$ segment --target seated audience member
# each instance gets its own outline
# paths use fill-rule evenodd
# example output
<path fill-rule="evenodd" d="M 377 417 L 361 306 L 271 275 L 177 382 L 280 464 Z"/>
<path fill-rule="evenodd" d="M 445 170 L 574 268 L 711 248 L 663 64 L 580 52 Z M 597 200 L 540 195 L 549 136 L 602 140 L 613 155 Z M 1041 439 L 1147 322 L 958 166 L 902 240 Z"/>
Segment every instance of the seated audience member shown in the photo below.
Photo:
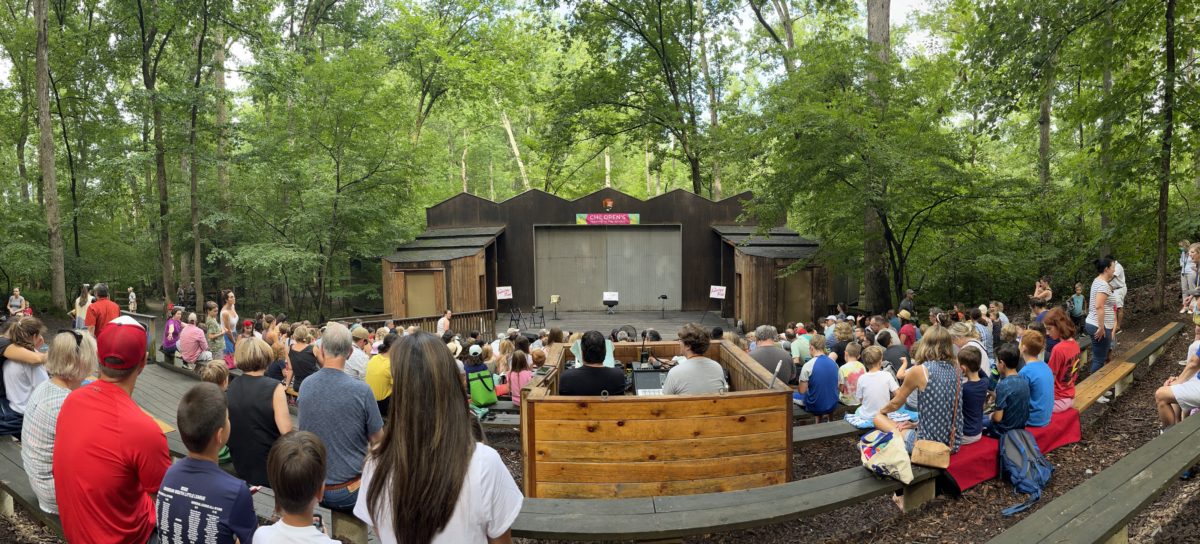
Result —
<path fill-rule="evenodd" d="M 392 389 L 392 379 L 390 349 L 399 342 L 401 336 L 394 333 L 390 333 L 383 337 L 383 341 L 378 348 L 378 354 L 374 356 L 368 361 L 365 381 L 371 389 L 382 417 L 386 417 L 389 406 L 389 401 Z"/>
<path fill-rule="evenodd" d="M 1050 350 L 1048 365 L 1054 377 L 1054 412 L 1060 412 L 1072 408 L 1075 395 L 1075 384 L 1079 369 L 1081 351 L 1075 339 L 1075 325 L 1066 312 L 1058 307 L 1049 310 L 1043 321 L 1046 327 L 1048 336 L 1056 341 L 1056 345 Z"/>
<path fill-rule="evenodd" d="M 511 540 L 510 528 L 520 511 L 524 499 L 497 451 L 476 439 L 473 419 L 465 413 L 466 401 L 448 354 L 432 336 L 405 337 L 392 349 L 395 375 L 391 409 L 382 437 L 373 445 L 363 468 L 362 488 L 354 508 L 354 515 L 375 529 L 382 543 L 421 542 L 448 544 L 475 542 L 507 542 Z M 596 331 L 585 334 L 585 343 L 603 345 L 603 337 Z"/>
<path fill-rule="evenodd" d="M 813 358 L 803 366 L 799 378 L 798 392 L 801 396 L 801 401 L 806 411 L 817 416 L 822 416 L 832 413 L 837 406 L 840 387 L 839 378 L 840 374 L 837 365 L 825 352 L 825 336 L 815 334 L 810 342 L 810 348 Z"/>
<path fill-rule="evenodd" d="M 859 378 L 856 391 L 856 397 L 860 404 L 855 414 L 865 419 L 873 419 L 876 413 L 890 401 L 892 393 L 900 387 L 892 373 L 881 370 L 882 363 L 884 359 L 884 350 L 878 346 L 871 346 L 862 351 L 862 362 L 866 368 L 866 373 Z"/>
<path fill-rule="evenodd" d="M 715 361 L 704 356 L 711 344 L 708 332 L 692 322 L 680 328 L 677 334 L 685 359 L 670 370 L 663 384 L 662 394 L 667 395 L 699 395 L 714 394 L 728 389 L 724 374 L 724 369 Z"/>
<path fill-rule="evenodd" d="M 177 461 L 167 470 L 157 494 L 155 509 L 158 516 L 158 537 L 160 543 L 231 544 L 238 542 L 250 542 L 258 523 L 250 493 L 245 482 L 225 472 L 218 466 L 218 454 L 230 436 L 230 421 L 224 393 L 215 384 L 201 383 L 192 387 L 180 400 L 177 415 L 178 432 L 188 452 L 187 456 Z M 236 351 L 241 351 L 250 340 L 237 344 Z"/>
<path fill-rule="evenodd" d="M 325 366 L 308 378 L 299 391 L 298 404 L 298 429 L 312 432 L 318 436 L 327 448 L 329 456 L 322 505 L 328 508 L 347 511 L 353 508 L 358 495 L 362 465 L 369 443 L 379 438 L 383 423 L 371 389 L 362 381 L 350 377 L 343 371 L 346 360 L 352 352 L 352 338 L 348 328 L 338 323 L 331 323 L 325 328 L 320 349 Z"/>
<path fill-rule="evenodd" d="M 219 387 L 223 392 L 227 390 L 230 382 L 230 375 L 229 370 L 223 361 L 205 363 L 198 368 L 198 376 L 200 381 L 213 384 Z M 227 463 L 231 461 L 229 450 L 227 446 L 222 446 L 219 452 L 219 463 Z M 248 338 L 238 341 L 236 345 L 239 345 L 246 341 L 259 339 L 251 335 Z"/>
<path fill-rule="evenodd" d="M 858 343 L 850 343 L 845 349 L 846 362 L 839 368 L 839 388 L 840 392 L 839 401 L 843 404 L 849 406 L 857 406 L 859 402 L 857 393 L 858 381 L 866 371 L 865 366 L 858 360 L 863 349 Z"/>
<path fill-rule="evenodd" d="M 1019 373 L 1029 381 L 1030 387 L 1030 412 L 1027 425 L 1033 427 L 1043 427 L 1049 424 L 1054 406 L 1054 374 L 1046 363 L 1042 359 L 1044 348 L 1043 336 L 1036 331 L 1030 330 L 1023 336 L 1020 345 L 1024 363 Z"/>
<path fill-rule="evenodd" d="M 316 544 L 340 544 L 314 525 L 314 510 L 322 495 L 324 476 L 327 472 L 326 449 L 319 438 L 311 432 L 293 431 L 280 437 L 270 450 L 267 460 L 270 488 L 274 493 L 276 510 L 281 518 L 273 524 L 261 527 L 253 534 L 253 544 L 291 544 L 295 543 Z M 322 526 L 329 529 L 332 520 L 322 519 Z"/>
<path fill-rule="evenodd" d="M 877 429 L 887 432 L 898 432 L 904 439 L 906 448 L 910 453 L 917 439 L 941 442 L 956 451 L 961 443 L 963 419 L 961 415 L 961 383 L 959 370 L 955 366 L 953 345 L 949 331 L 944 326 L 934 325 L 927 330 L 914 355 L 917 364 L 908 369 L 901 385 L 894 397 L 877 414 L 874 421 Z M 887 415 L 901 407 L 914 391 L 920 391 L 917 408 L 921 416 L 917 423 L 892 421 Z M 956 411 L 961 417 L 954 417 Z"/>
<path fill-rule="evenodd" d="M 235 362 L 242 375 L 228 385 L 226 396 L 231 426 L 228 441 L 229 454 L 238 475 L 250 485 L 268 486 L 266 460 L 271 447 L 278 438 L 293 428 L 283 385 L 278 380 L 265 376 L 266 365 L 274 356 L 273 349 L 262 340 L 252 339 L 240 343 L 236 346 L 234 356 Z"/>
<path fill-rule="evenodd" d="M 965 380 L 962 384 L 962 403 L 963 433 L 962 444 L 967 445 L 976 442 L 982 437 L 983 423 L 983 408 L 989 388 L 989 379 L 981 376 L 980 367 L 983 355 L 977 348 L 971 346 L 960 349 L 957 359 Z"/>
<path fill-rule="evenodd" d="M 979 350 L 982 355 L 981 362 L 981 370 L 985 376 L 991 376 L 991 362 L 987 354 L 988 353 L 983 344 L 979 338 L 979 331 L 975 326 L 974 322 L 966 321 L 960 321 L 951 325 L 948 329 L 952 339 L 952 343 L 959 351 L 968 346 L 972 346 Z"/>
<path fill-rule="evenodd" d="M 894 331 L 886 330 L 876 335 L 876 345 L 884 349 L 883 356 L 884 363 L 882 368 L 890 373 L 894 376 L 909 357 L 909 351 L 899 339 Z"/>
<path fill-rule="evenodd" d="M 35 388 L 49 379 L 43 363 L 28 364 L 11 359 L 5 359 L 2 366 L 3 382 L 3 397 L 0 397 L 0 435 L 21 436 L 22 424 L 28 402 Z M 30 351 L 37 351 L 44 342 L 42 335 L 44 328 L 40 320 L 30 316 L 19 316 L 12 318 L 16 321 L 10 325 L 7 332 L 7 338 L 13 344 Z"/>
<path fill-rule="evenodd" d="M 162 343 L 160 349 L 164 355 L 165 360 L 169 363 L 172 363 L 178 350 L 178 343 L 183 327 L 183 307 L 173 307 L 169 313 L 170 317 L 164 325 Z"/>
<path fill-rule="evenodd" d="M 212 356 L 205 333 L 198 325 L 198 316 L 194 313 L 189 313 L 181 331 L 176 345 L 177 351 L 182 359 L 185 367 L 191 369 L 198 363 L 212 361 Z"/>
<path fill-rule="evenodd" d="M 598 396 L 604 393 L 611 395 L 624 395 L 626 384 L 624 372 L 620 369 L 603 366 L 607 351 L 606 338 L 599 332 L 594 330 L 585 332 L 580 340 L 580 351 L 582 359 L 582 366 L 566 370 L 560 378 L 559 395 L 588 396 Z"/>
<path fill-rule="evenodd" d="M 107 543 L 146 542 L 155 530 L 154 496 L 171 461 L 165 436 L 155 421 L 134 402 L 131 396 L 137 380 L 146 363 L 147 331 L 132 318 L 121 316 L 105 325 L 98 340 L 99 379 L 72 391 L 64 402 L 59 415 L 53 459 L 55 490 L 64 533 L 68 542 Z"/>
<path fill-rule="evenodd" d="M 777 345 L 778 334 L 774 326 L 768 325 L 761 325 L 756 330 L 756 335 L 759 339 L 755 350 L 749 355 L 764 368 L 768 374 L 775 375 L 778 365 L 778 380 L 783 383 L 791 383 L 796 373 L 791 354 L 785 351 Z"/>
<path fill-rule="evenodd" d="M 345 373 L 354 378 L 360 380 L 365 380 L 366 368 L 369 358 L 368 354 L 371 350 L 370 333 L 366 328 L 361 326 L 356 328 L 352 332 L 353 344 L 351 356 L 347 360 Z"/>
<path fill-rule="evenodd" d="M 845 362 L 844 350 L 847 345 L 855 339 L 855 326 L 849 321 L 840 321 L 834 327 L 834 336 L 835 342 L 829 349 L 828 355 L 832 358 L 839 367 Z"/>
<path fill-rule="evenodd" d="M 1156 408 L 1159 414 L 1161 428 L 1164 430 L 1181 421 L 1183 417 L 1195 409 L 1200 408 L 1200 379 L 1196 379 L 1197 372 L 1200 368 L 1200 351 L 1195 351 L 1190 346 L 1184 368 L 1179 375 L 1168 379 L 1164 382 L 1163 386 L 1156 390 L 1155 395 Z"/>
<path fill-rule="evenodd" d="M 994 409 L 985 429 L 989 437 L 997 438 L 1012 429 L 1022 429 L 1026 427 L 1030 410 L 1030 389 L 1028 380 L 1019 373 L 1023 365 L 1019 349 L 1015 344 L 1005 343 L 997 349 L 998 368 L 1001 377 L 995 389 L 995 400 Z"/>
<path fill-rule="evenodd" d="M 915 321 L 908 310 L 902 309 L 897 315 L 902 324 L 897 331 L 900 342 L 906 350 L 911 350 L 914 343 L 919 339 L 920 335 L 915 325 Z"/>
<path fill-rule="evenodd" d="M 293 343 L 287 354 L 287 361 L 292 370 L 290 389 L 298 392 L 306 379 L 317 372 L 321 367 L 314 350 L 312 332 L 311 328 L 304 326 L 298 326 L 293 329 L 292 336 Z"/>
<path fill-rule="evenodd" d="M 811 336 L 805 329 L 801 328 L 792 334 L 796 335 L 791 342 L 791 346 L 792 363 L 796 366 L 797 370 L 795 374 L 798 377 L 800 367 L 810 359 L 812 358 L 810 347 Z"/>
<path fill-rule="evenodd" d="M 511 400 L 514 406 L 518 408 L 521 406 L 521 391 L 529 382 L 533 375 L 530 364 L 530 357 L 523 352 L 519 351 L 514 353 L 510 370 L 506 380 L 510 389 Z"/>
<path fill-rule="evenodd" d="M 1021 327 L 1014 323 L 1009 323 L 1002 326 L 1000 334 L 1000 340 L 999 345 L 1012 343 L 1016 343 L 1019 341 L 1019 337 L 1021 333 Z"/>
<path fill-rule="evenodd" d="M 54 337 L 47 355 L 45 369 L 50 379 L 38 385 L 31 395 L 27 404 L 21 435 L 21 453 L 23 465 L 42 510 L 48 513 L 57 514 L 58 508 L 55 496 L 52 462 L 55 443 L 57 421 L 63 403 L 70 392 L 80 387 L 83 380 L 97 370 L 97 345 L 90 333 L 70 331 L 60 333 Z"/>

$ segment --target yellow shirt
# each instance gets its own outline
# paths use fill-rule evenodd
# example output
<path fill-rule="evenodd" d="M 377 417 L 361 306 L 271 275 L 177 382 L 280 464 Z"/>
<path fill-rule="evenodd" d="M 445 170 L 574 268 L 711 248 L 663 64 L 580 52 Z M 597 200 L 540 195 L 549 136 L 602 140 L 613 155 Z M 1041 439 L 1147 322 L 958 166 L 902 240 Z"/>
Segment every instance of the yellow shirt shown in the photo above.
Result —
<path fill-rule="evenodd" d="M 372 390 L 375 400 L 380 401 L 389 398 L 392 392 L 393 384 L 390 363 L 390 357 L 386 354 L 380 354 L 372 357 L 367 364 L 365 380 Z"/>

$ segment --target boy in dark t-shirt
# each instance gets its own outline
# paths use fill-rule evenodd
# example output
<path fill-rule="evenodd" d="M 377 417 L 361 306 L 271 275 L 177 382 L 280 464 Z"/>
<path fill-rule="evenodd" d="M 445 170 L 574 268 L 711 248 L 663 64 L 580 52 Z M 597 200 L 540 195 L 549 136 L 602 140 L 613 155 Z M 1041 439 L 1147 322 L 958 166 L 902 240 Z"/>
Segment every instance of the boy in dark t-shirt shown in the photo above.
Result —
<path fill-rule="evenodd" d="M 963 373 L 967 380 L 962 386 L 962 401 L 963 433 L 962 444 L 967 445 L 976 442 L 982 437 L 983 425 L 983 407 L 989 387 L 989 379 L 981 375 L 982 355 L 975 346 L 967 346 L 959 351 L 957 358 Z"/>
<path fill-rule="evenodd" d="M 225 395 L 218 386 L 210 383 L 200 383 L 187 392 L 180 401 L 177 418 L 180 435 L 189 452 L 187 456 L 177 461 L 167 470 L 157 494 L 155 509 L 157 513 L 159 541 L 165 543 L 175 542 L 233 544 L 236 540 L 243 543 L 250 542 L 257 525 L 251 494 L 244 481 L 231 476 L 217 465 L 218 453 L 228 439 L 230 426 Z"/>
<path fill-rule="evenodd" d="M 1017 345 L 1009 343 L 1001 346 L 996 351 L 998 368 L 1001 378 L 995 389 L 995 407 L 988 421 L 986 432 L 988 436 L 996 438 L 1009 430 L 1025 428 L 1029 416 L 1030 406 L 1030 388 L 1028 380 L 1018 373 L 1023 363 Z"/>

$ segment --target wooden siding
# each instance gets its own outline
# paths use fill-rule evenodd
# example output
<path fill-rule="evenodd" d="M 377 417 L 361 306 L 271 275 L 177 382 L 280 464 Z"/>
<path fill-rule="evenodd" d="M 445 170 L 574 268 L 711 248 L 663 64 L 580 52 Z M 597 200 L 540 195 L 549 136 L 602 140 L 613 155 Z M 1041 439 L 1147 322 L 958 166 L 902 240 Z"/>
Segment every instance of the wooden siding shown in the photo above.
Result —
<path fill-rule="evenodd" d="M 729 370 L 736 391 L 719 395 L 635 397 L 565 397 L 556 395 L 559 370 L 571 356 L 565 344 L 550 346 L 547 361 L 548 373 L 538 377 L 522 391 L 522 443 L 524 450 L 524 482 L 526 496 L 549 498 L 607 498 L 681 495 L 746 489 L 783 483 L 791 479 L 791 388 L 779 383 L 767 388 L 771 375 L 733 344 L 715 340 L 707 353 Z M 646 342 L 645 349 L 660 357 L 679 354 L 677 342 Z M 643 345 L 636 343 L 618 343 L 613 354 L 620 360 L 635 360 Z"/>
<path fill-rule="evenodd" d="M 407 271 L 435 271 L 434 290 L 436 313 L 443 313 L 448 307 L 455 311 L 469 312 L 487 309 L 488 296 L 480 289 L 494 289 L 494 286 L 486 286 L 487 265 L 485 256 L 486 250 L 482 249 L 474 255 L 447 261 L 431 261 L 419 263 L 391 263 L 386 260 L 382 261 L 382 277 L 384 312 L 396 318 L 409 318 L 405 275 Z M 480 277 L 485 277 L 484 281 L 480 282 Z"/>
<path fill-rule="evenodd" d="M 759 325 L 769 324 L 781 329 L 789 321 L 801 320 L 807 324 L 814 322 L 819 317 L 827 315 L 832 289 L 828 270 L 820 266 L 808 267 L 794 272 L 792 277 L 780 276 L 795 260 L 757 257 L 746 255 L 731 244 L 726 243 L 724 251 L 733 251 L 732 261 L 735 278 L 740 277 L 738 288 L 728 290 L 733 315 L 726 316 L 744 321 L 748 331 Z M 788 288 L 801 289 L 804 296 L 796 297 L 804 301 L 801 307 L 789 307 L 787 292 Z"/>

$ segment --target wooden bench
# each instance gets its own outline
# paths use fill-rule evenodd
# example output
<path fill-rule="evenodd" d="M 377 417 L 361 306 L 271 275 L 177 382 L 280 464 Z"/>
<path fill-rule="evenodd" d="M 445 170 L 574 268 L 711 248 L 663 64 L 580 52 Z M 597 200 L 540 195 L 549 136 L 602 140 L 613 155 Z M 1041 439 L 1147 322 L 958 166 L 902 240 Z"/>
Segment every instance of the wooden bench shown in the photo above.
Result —
<path fill-rule="evenodd" d="M 871 429 L 860 429 L 843 420 L 838 420 L 824 423 L 794 426 L 792 433 L 793 444 L 801 444 L 839 437 L 857 436 L 865 433 Z"/>
<path fill-rule="evenodd" d="M 20 506 L 35 521 L 47 527 L 61 539 L 65 540 L 59 516 L 42 511 L 23 466 L 20 444 L 7 437 L 0 437 L 0 514 L 11 516 L 14 512 L 14 505 Z"/>
<path fill-rule="evenodd" d="M 1114 396 L 1121 396 L 1132 384 L 1134 371 L 1139 364 L 1151 365 L 1164 350 L 1170 339 L 1184 329 L 1184 323 L 1174 322 L 1165 326 L 1130 349 L 1121 360 L 1115 360 L 1107 364 L 1077 384 L 1074 406 L 1078 411 L 1082 412 L 1093 404 L 1110 389 L 1114 391 Z"/>
<path fill-rule="evenodd" d="M 521 512 L 512 528 L 513 537 L 577 540 L 659 540 L 751 528 L 796 519 L 805 518 L 901 490 L 904 494 L 906 512 L 919 508 L 934 497 L 936 470 L 914 467 L 914 481 L 908 487 L 896 480 L 877 478 L 861 466 L 816 477 L 767 487 L 735 491 L 694 495 L 616 499 L 526 499 Z"/>
<path fill-rule="evenodd" d="M 1174 426 L 1163 434 L 1123 457 L 1113 465 L 1040 508 L 1022 521 L 989 542 L 1024 544 L 1071 542 L 1127 542 L 1127 524 L 1140 511 L 1152 503 L 1186 470 L 1200 461 L 1200 417 L 1191 417 Z"/>

